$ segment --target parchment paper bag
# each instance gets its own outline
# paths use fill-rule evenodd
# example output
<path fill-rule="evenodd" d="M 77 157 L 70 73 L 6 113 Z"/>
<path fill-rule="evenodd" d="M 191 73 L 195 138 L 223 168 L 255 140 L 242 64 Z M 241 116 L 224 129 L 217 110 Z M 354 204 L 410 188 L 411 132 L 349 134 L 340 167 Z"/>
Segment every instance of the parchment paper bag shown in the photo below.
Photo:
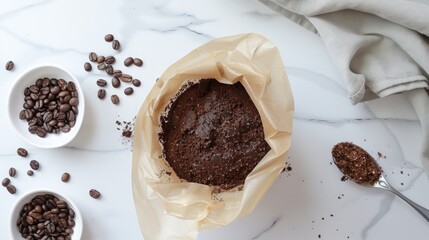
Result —
<path fill-rule="evenodd" d="M 234 220 L 251 212 L 278 176 L 284 167 L 291 140 L 293 109 L 293 97 L 280 55 L 276 47 L 264 37 L 256 34 L 244 34 L 216 39 L 196 49 L 168 68 L 156 83 L 143 104 L 136 119 L 133 148 L 132 183 L 135 205 L 141 229 L 145 239 L 196 239 L 198 231 L 226 225 Z M 240 80 L 261 115 L 266 140 L 271 149 L 247 177 L 244 186 L 227 191 L 215 192 L 210 186 L 181 181 L 162 157 L 162 147 L 158 139 L 160 128 L 160 117 L 171 100 L 178 92 L 183 85 L 190 81 L 197 81 L 206 78 L 213 78 L 223 83 L 234 84 Z"/>

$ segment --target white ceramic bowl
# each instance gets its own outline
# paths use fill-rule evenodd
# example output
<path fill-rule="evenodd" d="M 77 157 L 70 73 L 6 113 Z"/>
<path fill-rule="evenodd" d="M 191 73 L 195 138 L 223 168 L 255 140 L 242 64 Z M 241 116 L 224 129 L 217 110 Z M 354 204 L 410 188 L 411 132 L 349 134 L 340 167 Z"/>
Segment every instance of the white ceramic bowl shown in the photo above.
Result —
<path fill-rule="evenodd" d="M 42 148 L 57 148 L 65 145 L 72 141 L 78 133 L 83 121 L 85 109 L 85 102 L 83 93 L 80 85 L 76 78 L 70 73 L 61 67 L 51 64 L 46 64 L 40 65 L 31 68 L 18 77 L 15 81 L 9 93 L 8 104 L 8 113 L 10 121 L 18 133 L 20 137 L 30 144 Z M 65 133 L 61 132 L 57 134 L 48 133 L 44 139 L 35 134 L 31 134 L 28 130 L 28 121 L 19 119 L 19 112 L 23 109 L 24 99 L 24 89 L 35 83 L 40 78 L 45 78 L 43 77 L 61 79 L 74 82 L 78 95 L 79 102 L 75 125 L 69 132 Z"/>
<path fill-rule="evenodd" d="M 82 216 L 79 210 L 75 204 L 68 198 L 51 190 L 45 189 L 36 189 L 38 190 L 33 190 L 24 194 L 17 201 L 13 207 L 10 216 L 10 227 L 9 225 L 10 233 L 10 239 L 14 239 L 16 240 L 20 239 L 24 239 L 19 232 L 18 228 L 16 224 L 18 220 L 19 213 L 25 204 L 31 202 L 32 199 L 38 195 L 51 194 L 57 197 L 58 199 L 63 200 L 68 204 L 69 208 L 73 209 L 75 213 L 74 222 L 75 220 L 75 225 L 73 228 L 73 233 L 71 236 L 71 240 L 76 240 L 81 239 L 82 234 L 83 230 L 83 221 Z"/>

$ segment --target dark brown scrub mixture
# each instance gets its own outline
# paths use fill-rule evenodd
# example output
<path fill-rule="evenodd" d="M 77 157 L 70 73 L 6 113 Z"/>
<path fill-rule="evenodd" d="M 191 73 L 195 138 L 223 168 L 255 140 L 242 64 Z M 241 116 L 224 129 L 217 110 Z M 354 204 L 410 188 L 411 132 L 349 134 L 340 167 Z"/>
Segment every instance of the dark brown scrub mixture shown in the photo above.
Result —
<path fill-rule="evenodd" d="M 347 142 L 343 142 L 335 145 L 332 150 L 332 155 L 334 159 L 334 162 L 343 174 L 350 179 L 359 184 L 372 185 L 378 181 L 381 175 L 381 169 L 370 154 L 363 149 L 356 145 L 352 143 Z"/>
<path fill-rule="evenodd" d="M 243 184 L 247 176 L 270 149 L 264 138 L 263 128 L 260 116 L 255 106 L 243 86 L 239 82 L 233 85 L 219 83 L 214 79 L 204 79 L 197 83 L 191 84 L 173 100 L 171 105 L 165 109 L 166 116 L 161 117 L 161 132 L 159 136 L 162 144 L 166 160 L 180 178 L 190 182 L 194 182 L 212 186 L 217 186 L 223 189 L 230 189 Z"/>

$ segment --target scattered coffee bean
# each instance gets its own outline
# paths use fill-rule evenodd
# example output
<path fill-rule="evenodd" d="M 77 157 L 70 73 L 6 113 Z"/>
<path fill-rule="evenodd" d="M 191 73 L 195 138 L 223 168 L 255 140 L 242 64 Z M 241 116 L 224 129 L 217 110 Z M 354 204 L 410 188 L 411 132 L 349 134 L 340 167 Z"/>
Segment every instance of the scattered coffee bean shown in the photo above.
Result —
<path fill-rule="evenodd" d="M 31 160 L 30 163 L 30 167 L 34 170 L 38 170 L 40 166 L 39 162 L 36 160 Z"/>
<path fill-rule="evenodd" d="M 124 61 L 124 65 L 128 67 L 129 66 L 133 64 L 134 63 L 134 59 L 131 57 L 127 57 Z"/>
<path fill-rule="evenodd" d="M 97 85 L 101 87 L 106 87 L 107 85 L 107 81 L 103 79 L 98 79 L 97 81 Z"/>
<path fill-rule="evenodd" d="M 112 103 L 116 105 L 119 104 L 120 101 L 118 96 L 115 94 L 111 96 L 111 99 Z"/>
<path fill-rule="evenodd" d="M 19 212 L 18 218 L 16 225 L 21 235 L 24 239 L 41 239 L 46 240 L 50 239 L 63 240 L 71 240 L 75 223 L 74 219 L 75 215 L 74 211 L 70 207 L 67 202 L 51 194 L 45 194 L 41 195 L 38 195 L 29 202 L 25 203 L 21 210 Z"/>
<path fill-rule="evenodd" d="M 91 189 L 89 192 L 89 194 L 91 197 L 96 199 L 100 197 L 101 196 L 100 192 L 94 189 Z"/>
<path fill-rule="evenodd" d="M 133 90 L 134 91 L 132 87 L 127 87 L 127 89 L 126 87 L 124 91 L 125 95 L 129 95 L 133 94 Z"/>
<path fill-rule="evenodd" d="M 114 40 L 114 36 L 111 34 L 107 34 L 107 36 L 106 34 L 104 38 L 106 42 L 112 42 Z"/>
<path fill-rule="evenodd" d="M 62 182 L 68 182 L 70 179 L 70 174 L 66 172 L 62 174 L 61 179 Z"/>
<path fill-rule="evenodd" d="M 102 63 L 100 64 L 98 64 L 97 67 L 98 70 L 102 70 L 101 71 L 106 69 L 106 64 Z"/>
<path fill-rule="evenodd" d="M 14 185 L 10 184 L 9 183 L 6 187 L 9 193 L 11 194 L 15 194 L 16 192 L 16 187 Z"/>
<path fill-rule="evenodd" d="M 96 63 L 100 63 L 99 64 L 104 62 L 105 61 L 105 57 L 103 56 L 98 56 L 96 61 L 98 62 Z"/>
<path fill-rule="evenodd" d="M 92 70 L 92 67 L 90 63 L 89 62 L 85 62 L 84 67 L 85 71 L 89 72 L 90 71 Z"/>
<path fill-rule="evenodd" d="M 120 48 L 120 42 L 117 40 L 113 40 L 112 43 L 112 48 L 115 50 L 119 50 Z"/>
<path fill-rule="evenodd" d="M 114 64 L 116 60 L 113 56 L 108 56 L 106 57 L 104 62 L 107 64 Z"/>
<path fill-rule="evenodd" d="M 5 68 L 8 72 L 9 71 L 13 70 L 14 66 L 14 62 L 12 61 L 8 61 L 6 64 Z"/>
<path fill-rule="evenodd" d="M 132 76 L 128 74 L 122 74 L 120 78 L 120 80 L 122 80 L 124 82 L 128 83 L 132 81 Z"/>
<path fill-rule="evenodd" d="M 133 78 L 132 83 L 135 87 L 139 87 L 141 85 L 141 81 L 138 79 L 134 79 Z"/>
<path fill-rule="evenodd" d="M 12 166 L 9 170 L 9 176 L 11 177 L 15 177 L 17 172 L 15 168 L 13 167 Z"/>
<path fill-rule="evenodd" d="M 104 89 L 100 89 L 99 88 L 98 93 L 97 95 L 99 99 L 104 99 L 106 95 L 106 91 Z"/>
<path fill-rule="evenodd" d="M 143 65 L 143 61 L 139 58 L 134 58 L 133 61 L 134 65 L 139 66 L 137 67 L 141 67 Z"/>
<path fill-rule="evenodd" d="M 97 60 L 97 54 L 95 52 L 91 52 L 89 55 L 89 60 L 92 62 L 96 62 Z"/>
<path fill-rule="evenodd" d="M 22 148 L 18 148 L 17 150 L 17 154 L 22 157 L 27 157 L 28 153 L 26 149 Z"/>
<path fill-rule="evenodd" d="M 107 65 L 105 70 L 108 75 L 113 75 L 114 71 L 113 66 L 109 64 L 110 65 Z"/>
<path fill-rule="evenodd" d="M 115 88 L 119 88 L 121 84 L 120 80 L 116 77 L 113 77 L 112 80 L 112 86 Z"/>
<path fill-rule="evenodd" d="M 2 181 L 2 186 L 6 187 L 7 186 L 10 184 L 10 179 L 8 178 L 4 178 Z"/>
<path fill-rule="evenodd" d="M 122 76 L 122 71 L 120 70 L 114 70 L 113 75 L 112 73 L 113 77 L 117 77 L 118 78 Z"/>
<path fill-rule="evenodd" d="M 35 173 L 31 170 L 28 170 L 27 173 L 28 176 L 33 176 L 34 174 Z"/>

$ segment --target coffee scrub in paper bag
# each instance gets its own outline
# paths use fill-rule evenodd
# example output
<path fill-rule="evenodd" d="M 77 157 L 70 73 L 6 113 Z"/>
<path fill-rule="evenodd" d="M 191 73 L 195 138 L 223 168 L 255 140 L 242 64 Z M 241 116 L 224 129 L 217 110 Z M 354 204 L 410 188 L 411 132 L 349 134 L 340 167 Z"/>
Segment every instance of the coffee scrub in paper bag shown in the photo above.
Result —
<path fill-rule="evenodd" d="M 145 239 L 196 239 L 199 231 L 223 226 L 251 212 L 284 168 L 287 155 L 291 142 L 293 111 L 293 97 L 280 55 L 277 49 L 269 40 L 258 34 L 243 34 L 215 39 L 196 49 L 168 68 L 155 84 L 142 106 L 136 119 L 133 149 L 132 176 L 133 195 L 140 226 Z M 228 84 L 241 83 L 253 102 L 261 117 L 265 139 L 271 148 L 246 178 L 244 185 L 227 190 L 218 191 L 207 185 L 180 180 L 164 158 L 162 147 L 158 135 L 161 130 L 161 118 L 166 108 L 183 87 L 190 82 L 196 82 L 202 79 L 215 79 L 221 83 Z"/>

